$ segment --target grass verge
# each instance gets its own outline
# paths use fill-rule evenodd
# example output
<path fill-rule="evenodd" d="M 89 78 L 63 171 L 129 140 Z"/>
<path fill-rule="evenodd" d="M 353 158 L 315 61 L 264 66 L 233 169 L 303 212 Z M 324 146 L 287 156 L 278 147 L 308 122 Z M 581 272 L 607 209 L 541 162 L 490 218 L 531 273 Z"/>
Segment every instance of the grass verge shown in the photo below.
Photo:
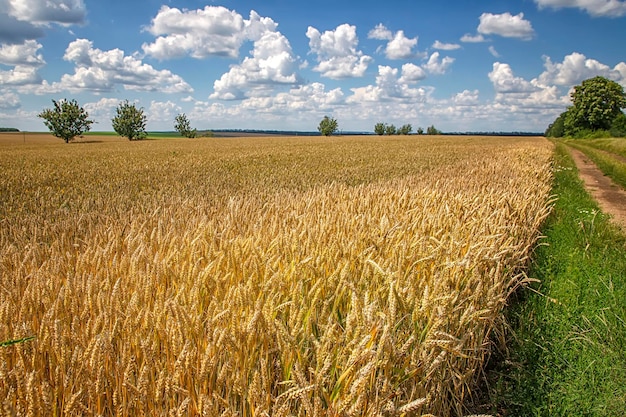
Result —
<path fill-rule="evenodd" d="M 554 192 L 560 197 L 544 228 L 545 244 L 537 248 L 530 275 L 541 281 L 518 295 L 510 309 L 511 339 L 507 359 L 494 371 L 495 381 L 492 387 L 492 398 L 503 415 L 511 416 L 623 416 L 626 409 L 626 273 L 626 238 L 599 210 L 597 205 L 585 191 L 565 145 L 557 143 Z"/>
<path fill-rule="evenodd" d="M 626 158 L 626 138 L 609 138 L 605 139 L 576 139 L 571 142 L 577 143 L 606 151 L 615 154 L 619 155 Z"/>

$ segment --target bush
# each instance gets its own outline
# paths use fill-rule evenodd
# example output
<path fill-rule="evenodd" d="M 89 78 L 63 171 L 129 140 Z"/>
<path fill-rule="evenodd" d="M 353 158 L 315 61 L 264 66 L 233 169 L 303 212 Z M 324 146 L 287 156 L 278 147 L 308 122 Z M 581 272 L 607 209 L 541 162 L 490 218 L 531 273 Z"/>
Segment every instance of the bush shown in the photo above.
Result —
<path fill-rule="evenodd" d="M 609 130 L 604 130 L 580 129 L 571 137 L 578 139 L 596 139 L 609 138 L 613 136 Z"/>

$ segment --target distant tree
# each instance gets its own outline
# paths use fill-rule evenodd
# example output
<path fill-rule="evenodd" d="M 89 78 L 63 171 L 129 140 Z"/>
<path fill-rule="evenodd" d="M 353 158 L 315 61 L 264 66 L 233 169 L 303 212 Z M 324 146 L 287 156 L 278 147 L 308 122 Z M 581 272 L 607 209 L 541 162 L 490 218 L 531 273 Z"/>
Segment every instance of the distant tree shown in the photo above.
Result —
<path fill-rule="evenodd" d="M 422 127 L 418 127 L 417 132 L 418 135 L 423 135 L 424 133 L 424 129 Z"/>
<path fill-rule="evenodd" d="M 547 137 L 551 137 L 558 138 L 563 137 L 565 133 L 565 122 L 567 115 L 567 111 L 560 114 L 553 123 L 549 125 L 544 135 Z"/>
<path fill-rule="evenodd" d="M 318 130 L 321 134 L 325 136 L 329 136 L 335 133 L 338 129 L 338 124 L 337 120 L 333 118 L 328 116 L 324 116 L 324 118 L 319 122 Z"/>
<path fill-rule="evenodd" d="M 412 131 L 412 125 L 410 124 L 404 124 L 398 131 L 398 133 L 402 135 L 410 135 Z"/>
<path fill-rule="evenodd" d="M 142 108 L 137 108 L 135 104 L 131 104 L 126 100 L 118 105 L 116 111 L 116 115 L 112 120 L 113 128 L 117 134 L 123 137 L 127 137 L 130 141 L 144 139 L 147 135 L 145 129 L 147 120 Z"/>
<path fill-rule="evenodd" d="M 378 135 L 384 135 L 385 131 L 385 124 L 381 122 L 377 123 L 376 123 L 374 127 L 374 132 Z"/>
<path fill-rule="evenodd" d="M 397 131 L 395 125 L 391 124 L 385 126 L 385 134 L 388 135 L 393 135 L 397 134 Z"/>
<path fill-rule="evenodd" d="M 94 123 L 93 120 L 88 119 L 89 115 L 75 100 L 68 101 L 64 99 L 59 101 L 52 100 L 54 107 L 51 109 L 46 109 L 37 115 L 38 117 L 44 119 L 44 123 L 53 135 L 63 139 L 67 143 L 75 138 L 90 130 L 90 126 Z"/>
<path fill-rule="evenodd" d="M 437 129 L 436 129 L 434 125 L 432 125 L 427 128 L 426 133 L 428 135 L 440 135 L 441 133 L 442 132 Z"/>
<path fill-rule="evenodd" d="M 197 129 L 191 129 L 189 120 L 188 120 L 186 115 L 183 113 L 177 115 L 175 119 L 175 123 L 174 127 L 176 131 L 177 131 L 183 136 L 189 138 L 195 138 L 197 135 Z"/>

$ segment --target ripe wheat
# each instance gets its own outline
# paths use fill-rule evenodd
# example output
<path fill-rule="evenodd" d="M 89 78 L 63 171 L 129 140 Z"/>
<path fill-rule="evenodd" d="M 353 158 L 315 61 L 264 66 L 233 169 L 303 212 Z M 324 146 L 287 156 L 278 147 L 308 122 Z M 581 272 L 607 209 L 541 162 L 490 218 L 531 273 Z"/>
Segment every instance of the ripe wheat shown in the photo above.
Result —
<path fill-rule="evenodd" d="M 367 138 L 239 139 L 29 146 L 3 145 L 0 165 L 0 341 L 32 336 L 36 339 L 0 348 L 0 405 L 5 414 L 122 416 L 151 415 L 255 416 L 264 415 L 460 415 L 490 348 L 490 335 L 500 324 L 508 293 L 523 281 L 523 270 L 550 206 L 551 144 L 543 139 L 483 138 Z"/>

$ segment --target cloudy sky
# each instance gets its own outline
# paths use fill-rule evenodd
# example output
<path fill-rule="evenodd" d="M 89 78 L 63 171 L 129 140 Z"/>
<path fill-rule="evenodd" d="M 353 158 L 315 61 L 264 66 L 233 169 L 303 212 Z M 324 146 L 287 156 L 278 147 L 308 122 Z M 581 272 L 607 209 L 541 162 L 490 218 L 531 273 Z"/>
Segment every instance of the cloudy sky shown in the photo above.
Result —
<path fill-rule="evenodd" d="M 77 99 L 97 122 L 93 130 L 112 131 L 110 120 L 120 100 L 134 101 L 146 111 L 149 130 L 172 130 L 176 114 L 185 113 L 197 129 L 242 128 L 314 131 L 324 114 L 337 118 L 341 131 L 372 131 L 376 122 L 412 125 L 414 129 L 434 125 L 442 131 L 542 131 L 568 106 L 570 89 L 587 78 L 602 74 L 626 87 L 626 0 L 463 0 L 419 1 L 405 0 L 323 0 L 309 1 L 283 0 L 202 0 L 0 0 L 0 126 L 33 131 L 46 130 L 37 113 L 52 105 L 51 99 Z"/>

